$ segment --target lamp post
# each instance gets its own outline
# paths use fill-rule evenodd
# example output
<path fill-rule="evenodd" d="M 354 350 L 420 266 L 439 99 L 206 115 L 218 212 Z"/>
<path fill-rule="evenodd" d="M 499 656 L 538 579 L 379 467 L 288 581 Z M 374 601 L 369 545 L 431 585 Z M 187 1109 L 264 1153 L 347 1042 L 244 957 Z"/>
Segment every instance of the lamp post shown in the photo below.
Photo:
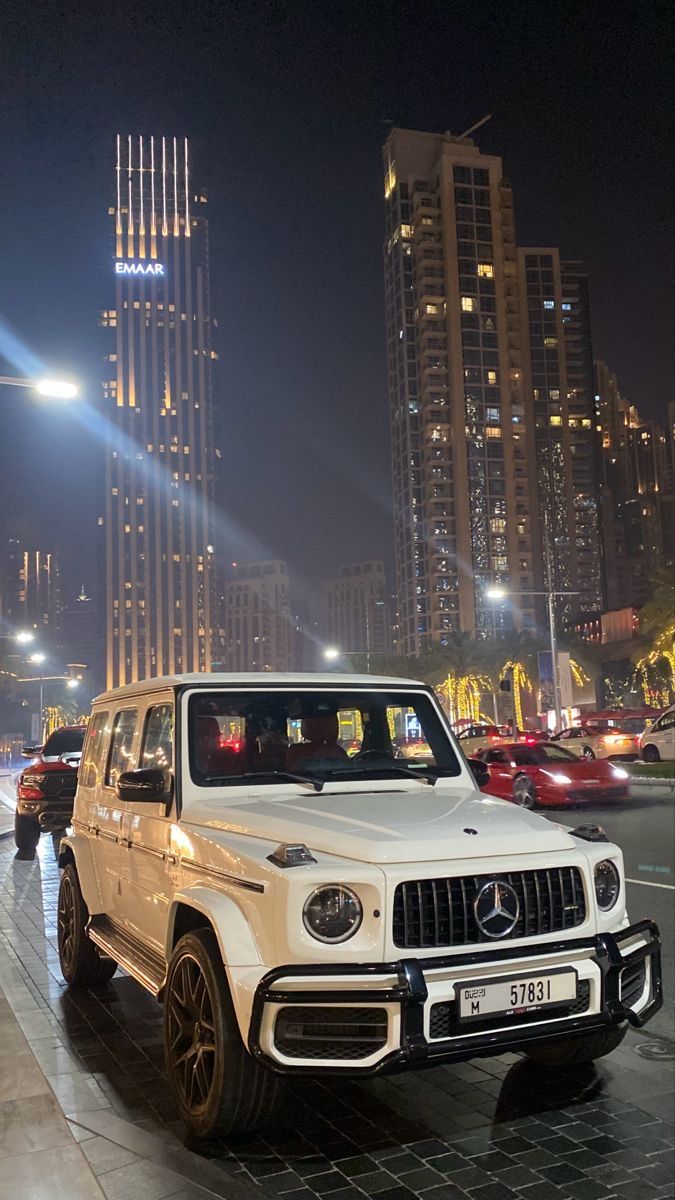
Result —
<path fill-rule="evenodd" d="M 13 386 L 27 388 L 48 399 L 69 400 L 78 397 L 79 391 L 77 385 L 70 381 L 49 379 L 33 379 L 0 375 L 0 385 Z"/>
<path fill-rule="evenodd" d="M 552 678 L 554 697 L 554 706 L 557 730 L 562 729 L 562 711 L 557 654 L 557 637 L 555 615 L 555 598 L 560 597 L 580 595 L 579 591 L 537 590 L 520 590 L 511 592 L 499 587 L 487 588 L 485 594 L 489 599 L 495 600 L 506 599 L 510 596 L 544 596 L 547 600 L 549 624 L 550 647 L 552 662 Z"/>

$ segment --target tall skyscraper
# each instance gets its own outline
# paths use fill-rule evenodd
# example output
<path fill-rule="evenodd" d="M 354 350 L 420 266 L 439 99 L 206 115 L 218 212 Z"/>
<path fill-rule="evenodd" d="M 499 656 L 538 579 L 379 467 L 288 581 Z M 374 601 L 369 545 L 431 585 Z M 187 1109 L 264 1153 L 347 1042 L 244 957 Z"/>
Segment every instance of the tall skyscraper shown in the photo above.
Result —
<path fill-rule="evenodd" d="M 536 480 L 526 418 L 517 257 L 512 193 L 498 157 L 483 155 L 470 139 L 392 129 L 384 148 L 386 310 L 394 489 L 396 565 L 401 653 L 413 654 L 461 629 L 485 638 L 507 631 L 513 621 L 524 629 L 535 625 L 534 597 L 521 596 L 515 605 L 494 603 L 485 593 L 493 584 L 515 591 L 534 589 L 539 552 L 536 524 Z"/>
<path fill-rule="evenodd" d="M 536 462 L 540 520 L 542 529 L 544 579 L 557 591 L 578 591 L 579 595 L 558 600 L 559 617 L 569 619 L 583 612 L 598 612 L 603 604 L 602 565 L 597 440 L 595 425 L 594 377 L 586 276 L 580 263 L 562 262 L 557 248 L 518 248 L 521 288 L 523 331 L 529 351 L 524 360 L 527 396 L 532 398 L 531 415 Z"/>
<path fill-rule="evenodd" d="M 233 671 L 289 671 L 291 667 L 291 655 L 296 633 L 296 624 L 291 615 L 289 604 L 287 565 L 281 561 L 269 561 L 233 567 L 234 577 L 225 582 L 224 593 L 225 657 L 226 669 Z"/>
<path fill-rule="evenodd" d="M 327 640 L 343 652 L 386 655 L 391 653 L 391 630 L 389 612 L 389 600 L 384 563 L 379 560 L 343 566 L 336 577 L 324 583 L 325 622 Z"/>
<path fill-rule="evenodd" d="M 57 555 L 48 551 L 27 548 L 20 538 L 10 537 L 7 544 L 3 578 L 1 611 L 7 630 L 22 631 L 35 631 L 49 636 L 49 644 L 52 650 L 58 645 L 61 599 L 59 562 Z"/>
<path fill-rule="evenodd" d="M 101 321 L 110 332 L 109 371 L 104 390 L 109 432 L 106 454 L 104 531 L 106 575 L 105 599 L 107 678 L 110 687 L 165 673 L 208 670 L 211 662 L 214 518 L 214 423 L 212 389 L 213 348 L 210 309 L 208 229 L 204 196 L 191 184 L 188 140 L 182 138 L 118 136 L 116 141 L 114 202 L 109 209 L 112 228 L 111 290 L 115 299 Z"/>

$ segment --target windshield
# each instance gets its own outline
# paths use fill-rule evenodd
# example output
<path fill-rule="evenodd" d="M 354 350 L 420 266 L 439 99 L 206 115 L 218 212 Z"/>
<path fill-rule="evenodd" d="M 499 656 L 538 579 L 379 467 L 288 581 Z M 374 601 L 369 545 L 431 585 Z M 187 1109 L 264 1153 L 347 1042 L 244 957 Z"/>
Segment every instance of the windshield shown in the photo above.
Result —
<path fill-rule="evenodd" d="M 58 757 L 66 753 L 77 753 L 82 751 L 85 733 L 85 727 L 79 728 L 65 728 L 54 731 L 47 740 L 42 751 L 42 757 Z"/>
<path fill-rule="evenodd" d="M 447 733 L 430 698 L 423 693 L 358 690 L 304 690 L 244 692 L 208 691 L 190 696 L 188 714 L 191 777 L 200 786 L 223 786 L 255 775 L 257 782 L 283 783 L 282 773 L 324 781 L 368 778 L 452 776 L 460 775 L 461 767 Z"/>
<path fill-rule="evenodd" d="M 545 765 L 549 762 L 567 762 L 578 763 L 579 759 L 572 753 L 561 746 L 544 743 L 527 748 L 513 747 L 511 752 L 515 765 Z"/>

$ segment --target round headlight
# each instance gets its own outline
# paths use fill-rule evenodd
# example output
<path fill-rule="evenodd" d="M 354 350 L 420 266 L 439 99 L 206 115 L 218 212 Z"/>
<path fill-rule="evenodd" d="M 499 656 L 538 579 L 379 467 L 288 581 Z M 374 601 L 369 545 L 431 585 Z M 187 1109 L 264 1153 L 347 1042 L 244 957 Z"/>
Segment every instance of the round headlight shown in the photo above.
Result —
<path fill-rule="evenodd" d="M 598 907 L 604 911 L 610 910 L 617 902 L 620 892 L 620 875 L 614 863 L 608 860 L 604 860 L 596 865 L 594 873 L 595 890 Z"/>
<path fill-rule="evenodd" d="M 357 895 L 347 887 L 335 884 L 320 887 L 309 896 L 303 908 L 303 920 L 305 927 L 314 938 L 325 943 L 340 943 L 354 935 L 361 924 L 363 913 L 362 905 Z"/>

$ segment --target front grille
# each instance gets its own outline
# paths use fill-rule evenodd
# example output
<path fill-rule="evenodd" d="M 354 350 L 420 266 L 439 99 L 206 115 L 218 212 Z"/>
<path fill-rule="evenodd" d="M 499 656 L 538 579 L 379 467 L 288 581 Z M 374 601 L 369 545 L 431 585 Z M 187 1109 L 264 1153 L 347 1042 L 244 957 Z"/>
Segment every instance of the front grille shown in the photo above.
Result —
<path fill-rule="evenodd" d="M 487 1015 L 484 1020 L 471 1020 L 470 1025 L 470 1033 L 482 1031 L 486 1032 L 503 1027 L 506 1022 L 510 1028 L 557 1018 L 569 1017 L 582 1014 L 588 1010 L 590 1001 L 590 984 L 588 980 L 581 980 L 578 984 L 576 1000 L 553 1006 L 547 1006 L 535 1012 L 517 1014 L 506 1018 L 502 1015 Z M 468 1025 L 459 1021 L 457 1004 L 451 1001 L 434 1004 L 431 1009 L 429 1035 L 431 1040 L 460 1036 L 468 1031 Z"/>
<path fill-rule="evenodd" d="M 64 801 L 72 801 L 75 797 L 77 781 L 77 773 L 74 769 L 66 772 L 50 772 L 46 774 L 44 783 L 40 785 L 40 792 L 51 800 L 57 798 Z M 26 784 L 30 782 L 30 776 L 26 776 Z"/>
<path fill-rule="evenodd" d="M 381 1008 L 322 1007 L 288 1006 L 279 1010 L 276 1017 L 274 1039 L 276 1048 L 285 1055 L 296 1058 L 330 1060 L 354 1060 L 366 1058 L 384 1046 L 387 1040 L 388 1020 L 387 1011 Z"/>
<path fill-rule="evenodd" d="M 512 932 L 501 941 L 567 930 L 582 925 L 586 916 L 585 896 L 581 873 L 575 866 L 498 874 L 490 876 L 430 879 L 400 883 L 395 892 L 393 916 L 393 940 L 397 947 L 416 949 L 466 945 L 494 941 L 481 932 L 475 920 L 473 906 L 476 895 L 483 884 L 496 880 L 510 884 L 516 892 L 519 902 L 519 915 Z"/>
<path fill-rule="evenodd" d="M 601 801 L 612 801 L 625 799 L 627 794 L 627 786 L 614 786 L 616 787 L 598 788 L 579 788 L 568 791 L 567 797 L 570 802 Z"/>
<path fill-rule="evenodd" d="M 621 974 L 620 989 L 621 1002 L 628 1007 L 632 1007 L 640 998 L 645 987 L 646 971 L 644 960 L 631 968 L 622 970 Z"/>

